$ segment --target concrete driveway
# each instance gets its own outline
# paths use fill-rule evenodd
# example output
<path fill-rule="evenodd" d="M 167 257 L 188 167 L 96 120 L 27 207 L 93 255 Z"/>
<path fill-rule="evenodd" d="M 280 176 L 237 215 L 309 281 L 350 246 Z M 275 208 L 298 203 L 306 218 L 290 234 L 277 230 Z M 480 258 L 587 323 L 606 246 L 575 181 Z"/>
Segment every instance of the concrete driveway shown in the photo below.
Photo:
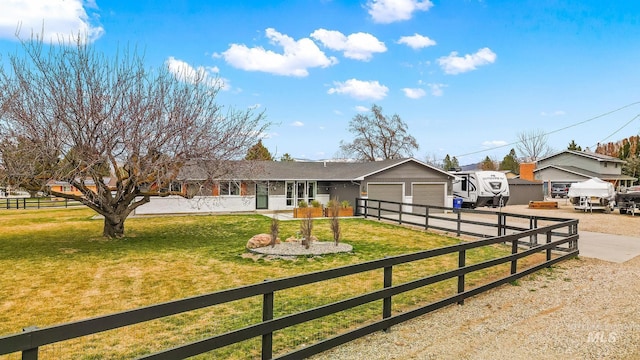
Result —
<path fill-rule="evenodd" d="M 616 235 L 601 233 L 582 231 L 578 231 L 579 236 L 578 247 L 580 252 L 580 256 L 599 259 L 612 262 L 621 263 L 640 256 L 640 238 L 636 237 Z"/>

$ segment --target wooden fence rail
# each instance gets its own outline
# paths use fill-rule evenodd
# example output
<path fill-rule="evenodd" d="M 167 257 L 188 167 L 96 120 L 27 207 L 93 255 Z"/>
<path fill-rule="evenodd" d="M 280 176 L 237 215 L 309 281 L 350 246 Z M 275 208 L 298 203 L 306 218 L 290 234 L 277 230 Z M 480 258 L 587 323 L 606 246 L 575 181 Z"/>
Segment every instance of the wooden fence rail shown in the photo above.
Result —
<path fill-rule="evenodd" d="M 566 221 L 567 219 L 544 216 L 506 213 L 499 210 L 455 209 L 446 207 L 390 201 L 374 199 L 356 198 L 355 215 L 382 220 L 429 229 L 452 233 L 458 236 L 465 235 L 480 238 L 484 238 L 507 235 L 508 231 L 512 233 L 525 231 L 537 228 L 546 224 L 553 224 Z M 565 232 L 552 232 L 553 237 L 565 237 L 571 234 L 577 234 L 577 222 L 574 228 L 568 227 Z M 533 247 L 538 245 L 538 234 L 532 234 L 528 241 L 519 240 L 519 244 Z M 554 250 L 564 250 L 560 247 Z"/>
<path fill-rule="evenodd" d="M 262 359 L 299 359 L 316 354 L 374 332 L 387 329 L 392 326 L 455 303 L 462 304 L 465 299 L 514 280 L 579 254 L 578 245 L 577 220 L 562 220 L 550 225 L 525 230 L 514 234 L 483 238 L 476 241 L 464 242 L 455 245 L 386 258 L 342 267 L 263 282 L 103 316 L 44 328 L 28 328 L 21 333 L 0 337 L 0 355 L 21 352 L 24 360 L 38 359 L 39 347 L 148 321 L 256 296 L 262 296 L 262 321 L 228 332 L 141 357 L 141 359 L 169 359 L 186 358 L 254 338 L 262 338 Z M 276 292 L 328 280 L 379 269 L 383 288 L 360 294 L 356 296 L 310 309 L 273 318 Z M 365 325 L 275 357 L 273 353 L 273 332 L 379 300 L 383 300 L 379 318 Z M 439 273 L 427 275 L 404 283 L 392 284 L 393 267 L 446 254 L 457 254 L 459 267 Z M 392 297 L 406 292 L 444 281 L 449 279 L 458 279 L 451 295 L 410 310 L 404 309 L 396 315 L 392 315 Z M 473 272 L 496 266 L 510 263 L 510 271 L 508 275 L 471 289 L 466 287 L 465 276 Z M 511 254 L 466 266 L 466 257 L 469 250 L 506 243 L 511 243 Z M 545 261 L 518 271 L 518 261 L 541 252 L 546 254 Z M 519 245 L 523 240 L 539 235 L 547 240 L 524 251 Z M 562 254 L 554 257 L 551 250 L 563 249 Z"/>

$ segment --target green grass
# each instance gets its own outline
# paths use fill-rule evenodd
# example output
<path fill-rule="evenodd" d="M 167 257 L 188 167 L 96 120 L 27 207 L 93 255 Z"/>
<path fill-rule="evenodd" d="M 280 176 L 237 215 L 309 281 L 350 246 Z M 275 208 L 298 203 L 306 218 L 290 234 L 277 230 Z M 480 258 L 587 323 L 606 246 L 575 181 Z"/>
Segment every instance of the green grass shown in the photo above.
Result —
<path fill-rule="evenodd" d="M 247 240 L 257 233 L 269 233 L 271 219 L 258 215 L 190 216 L 131 218 L 126 221 L 125 238 L 105 239 L 101 237 L 103 223 L 87 208 L 35 210 L 0 210 L 0 321 L 0 335 L 20 332 L 22 328 L 34 325 L 40 327 L 91 317 L 273 279 L 455 244 L 459 239 L 361 219 L 342 219 L 343 241 L 353 246 L 353 253 L 310 258 L 265 261 L 243 256 Z M 242 327 L 261 320 L 261 297 L 245 300 L 157 320 L 43 348 L 43 356 L 87 359 L 100 358 L 107 352 L 110 358 L 130 358 Z M 275 315 L 280 316 L 382 288 L 382 270 L 279 292 L 275 299 Z M 279 353 L 379 318 L 382 303 L 372 303 L 322 320 L 300 325 L 274 333 L 274 352 Z M 457 255 L 448 255 L 394 267 L 394 284 L 400 283 L 457 267 Z M 455 292 L 455 279 L 394 297 L 393 311 L 403 311 Z M 250 340 L 201 357 L 241 358 L 259 357 L 260 341 Z M 509 272 L 509 264 L 467 275 L 467 286 L 472 287 Z M 467 252 L 467 265 L 509 253 L 508 247 L 490 247 Z M 313 233 L 321 240 L 332 241 L 328 220 L 316 220 Z M 299 231 L 299 221 L 280 221 L 280 237 L 284 239 Z"/>

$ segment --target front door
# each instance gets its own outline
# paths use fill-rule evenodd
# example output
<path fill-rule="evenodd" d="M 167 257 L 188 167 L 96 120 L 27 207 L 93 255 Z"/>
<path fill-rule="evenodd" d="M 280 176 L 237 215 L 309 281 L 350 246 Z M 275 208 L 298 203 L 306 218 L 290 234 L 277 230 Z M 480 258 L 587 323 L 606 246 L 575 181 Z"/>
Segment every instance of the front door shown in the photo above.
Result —
<path fill-rule="evenodd" d="M 268 185 L 267 183 L 256 183 L 256 209 L 268 209 L 268 196 L 269 192 Z"/>

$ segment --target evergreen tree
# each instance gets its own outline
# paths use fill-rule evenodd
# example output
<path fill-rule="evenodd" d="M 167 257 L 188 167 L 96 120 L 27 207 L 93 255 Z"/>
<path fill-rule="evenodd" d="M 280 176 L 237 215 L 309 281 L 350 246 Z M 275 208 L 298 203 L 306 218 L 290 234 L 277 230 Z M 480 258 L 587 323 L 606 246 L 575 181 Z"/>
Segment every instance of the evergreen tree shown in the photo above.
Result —
<path fill-rule="evenodd" d="M 280 158 L 280 161 L 283 162 L 291 162 L 295 161 L 292 156 L 288 153 L 284 153 Z"/>
<path fill-rule="evenodd" d="M 459 169 L 460 167 L 458 159 L 454 156 L 452 159 L 452 167 L 455 169 Z"/>
<path fill-rule="evenodd" d="M 247 160 L 258 160 L 273 161 L 273 157 L 267 148 L 263 145 L 260 139 L 257 144 L 253 146 L 249 149 L 245 158 Z"/>
<path fill-rule="evenodd" d="M 520 165 L 518 159 L 517 159 L 515 150 L 512 148 L 508 154 L 504 157 L 499 166 L 499 170 L 508 170 L 516 174 L 519 174 L 519 167 Z"/>
<path fill-rule="evenodd" d="M 480 164 L 480 169 L 483 170 L 496 170 L 496 166 L 494 161 L 488 156 L 486 156 L 486 157 Z"/>
<path fill-rule="evenodd" d="M 448 153 L 443 160 L 443 165 L 442 165 L 444 170 L 447 171 L 451 170 L 453 167 L 453 162 L 452 162 L 450 157 Z"/>
<path fill-rule="evenodd" d="M 460 168 L 460 166 L 458 160 L 455 156 L 452 159 L 448 153 L 443 160 L 442 168 L 446 171 L 456 170 Z"/>
<path fill-rule="evenodd" d="M 578 151 L 582 151 L 582 150 L 581 146 L 577 145 L 574 140 L 571 140 L 571 141 L 568 146 L 568 150 Z"/>

